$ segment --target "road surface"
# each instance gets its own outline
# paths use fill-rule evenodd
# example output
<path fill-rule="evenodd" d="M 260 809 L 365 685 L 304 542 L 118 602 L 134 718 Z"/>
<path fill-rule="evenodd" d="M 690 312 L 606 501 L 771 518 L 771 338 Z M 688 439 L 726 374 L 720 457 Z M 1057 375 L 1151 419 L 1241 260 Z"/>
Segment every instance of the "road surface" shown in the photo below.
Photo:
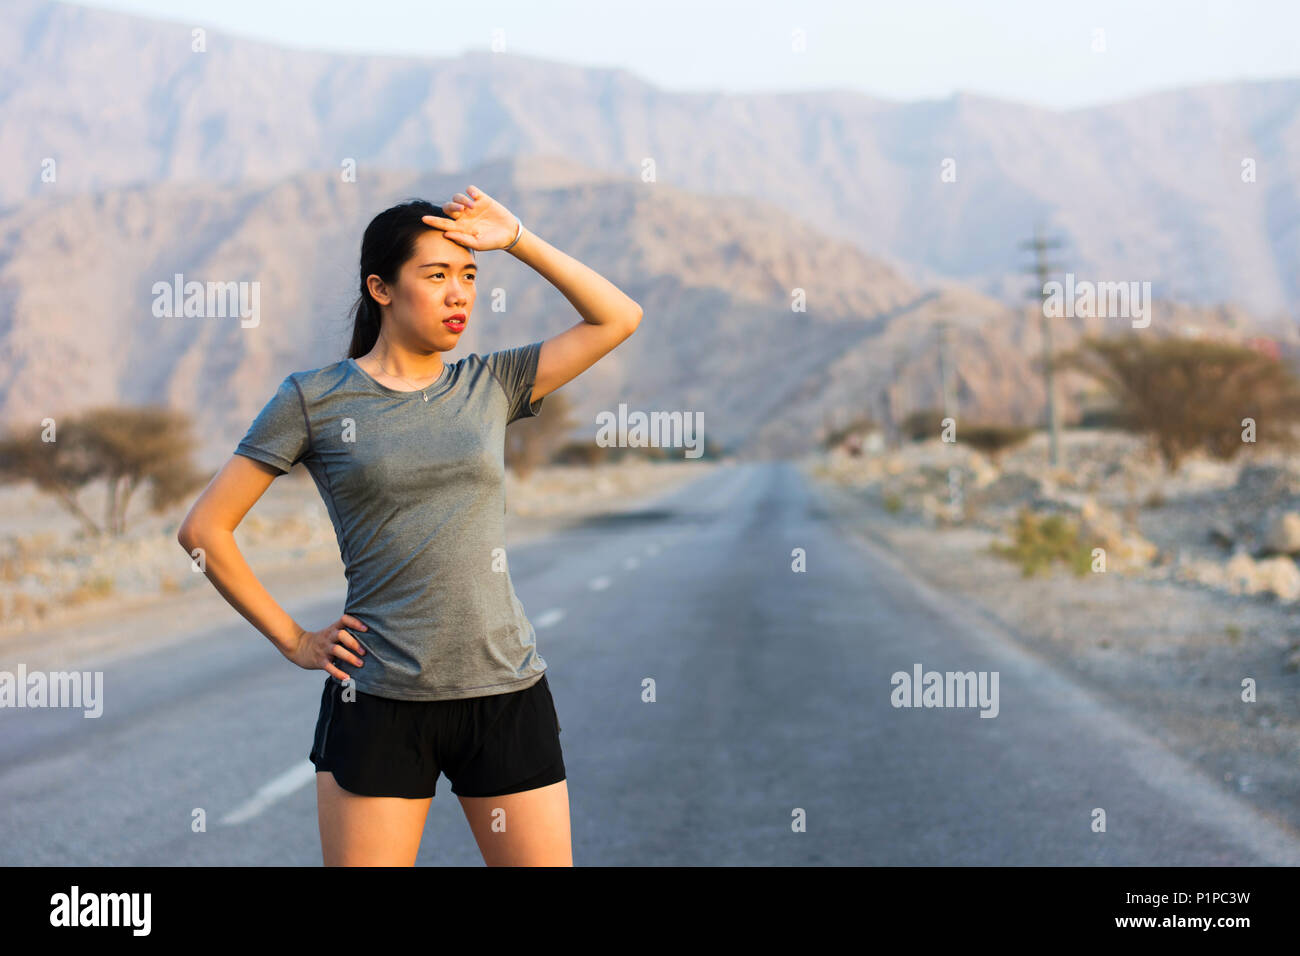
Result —
<path fill-rule="evenodd" d="M 535 627 L 559 714 L 570 790 L 575 865 L 1218 865 L 1297 864 L 1300 843 L 1108 707 L 935 588 L 913 579 L 898 558 L 850 532 L 816 486 L 789 462 L 754 462 L 718 469 L 662 497 L 510 548 L 511 578 Z M 60 709 L 0 709 L 0 863 L 7 865 L 320 865 L 310 748 L 323 675 L 289 665 L 232 608 L 211 623 L 174 620 L 166 644 L 135 656 L 65 664 L 104 670 L 105 708 L 98 720 Z M 891 674 L 924 670 L 998 673 L 998 716 L 984 719 L 973 707 L 893 707 Z M 419 859 L 420 865 L 483 865 L 458 803 L 443 776 L 429 814 Z M 306 606 L 276 594 L 298 620 L 319 626 L 341 611 L 341 593 Z M 1106 811 L 1106 832 L 1092 832 L 1095 808 Z M 807 571 L 792 571 L 795 549 L 803 549 Z M 656 701 L 641 699 L 645 679 L 654 679 Z M 195 833 L 196 810 L 207 826 Z"/>

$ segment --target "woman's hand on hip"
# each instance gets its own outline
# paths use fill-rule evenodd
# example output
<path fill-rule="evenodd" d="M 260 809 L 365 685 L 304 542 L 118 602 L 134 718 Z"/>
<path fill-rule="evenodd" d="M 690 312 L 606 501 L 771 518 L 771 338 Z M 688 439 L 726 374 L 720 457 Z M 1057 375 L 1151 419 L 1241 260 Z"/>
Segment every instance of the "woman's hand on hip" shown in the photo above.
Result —
<path fill-rule="evenodd" d="M 357 667 L 363 666 L 363 662 L 358 655 L 364 656 L 366 650 L 346 628 L 355 628 L 361 631 L 369 630 L 364 624 L 351 615 L 344 614 L 332 624 L 318 631 L 301 631 L 296 646 L 284 656 L 305 669 L 323 669 L 342 682 L 351 678 L 334 663 L 336 657 Z"/>

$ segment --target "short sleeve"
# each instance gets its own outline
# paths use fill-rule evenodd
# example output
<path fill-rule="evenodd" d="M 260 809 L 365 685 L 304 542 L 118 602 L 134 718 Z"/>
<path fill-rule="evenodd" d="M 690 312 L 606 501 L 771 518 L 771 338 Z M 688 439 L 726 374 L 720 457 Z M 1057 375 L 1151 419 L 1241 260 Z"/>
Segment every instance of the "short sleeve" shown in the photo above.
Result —
<path fill-rule="evenodd" d="M 278 469 L 282 475 L 307 454 L 310 446 L 310 433 L 300 392 L 292 377 L 287 375 L 272 397 L 261 410 L 236 448 L 234 453 L 260 461 Z"/>
<path fill-rule="evenodd" d="M 505 392 L 508 404 L 506 425 L 521 418 L 537 416 L 544 400 L 540 398 L 533 402 L 528 402 L 535 381 L 542 340 L 527 345 L 494 351 L 485 356 L 484 361 Z"/>

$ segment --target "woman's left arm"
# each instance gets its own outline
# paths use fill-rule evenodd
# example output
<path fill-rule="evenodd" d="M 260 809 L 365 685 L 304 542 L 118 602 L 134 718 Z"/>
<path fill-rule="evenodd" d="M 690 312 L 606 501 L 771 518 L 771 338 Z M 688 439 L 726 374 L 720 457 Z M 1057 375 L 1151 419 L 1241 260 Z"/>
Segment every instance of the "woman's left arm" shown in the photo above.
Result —
<path fill-rule="evenodd" d="M 535 270 L 564 295 L 582 317 L 583 321 L 543 341 L 530 402 L 536 401 L 576 377 L 634 333 L 643 314 L 641 307 L 606 278 L 526 229 L 519 230 L 520 221 L 501 204 L 472 185 L 442 206 L 451 218 L 424 216 L 424 221 L 432 227 L 444 230 L 448 238 L 475 250 L 500 249 L 514 241 L 509 253 Z"/>
<path fill-rule="evenodd" d="M 525 228 L 509 253 L 531 267 L 560 291 L 582 317 L 583 321 L 545 340 L 539 353 L 537 371 L 531 400 L 535 401 L 581 374 L 632 334 L 636 329 L 642 316 L 642 308 L 611 282 L 589 267 L 558 249 Z"/>

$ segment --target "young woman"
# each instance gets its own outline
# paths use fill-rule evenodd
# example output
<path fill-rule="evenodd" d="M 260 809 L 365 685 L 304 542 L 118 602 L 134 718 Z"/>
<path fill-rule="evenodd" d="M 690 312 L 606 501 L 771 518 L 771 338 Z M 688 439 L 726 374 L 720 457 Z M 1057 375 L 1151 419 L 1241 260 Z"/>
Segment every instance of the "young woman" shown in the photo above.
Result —
<path fill-rule="evenodd" d="M 181 524 L 177 538 L 189 553 L 203 549 L 206 574 L 224 597 L 295 665 L 327 672 L 310 758 L 315 765 L 320 835 L 325 865 L 413 865 L 439 773 L 449 778 L 487 865 L 572 865 L 566 776 L 558 737 L 560 727 L 533 631 L 514 592 L 504 558 L 504 431 L 508 423 L 538 414 L 544 396 L 576 377 L 630 336 L 642 318 L 640 306 L 603 277 L 527 230 L 504 206 L 471 185 L 441 207 L 415 199 L 377 215 L 363 234 L 352 343 L 345 361 L 288 375 Z M 236 547 L 232 532 L 273 480 L 301 460 L 310 471 L 334 524 L 349 583 L 344 614 L 316 631 L 299 626 L 262 587 Z M 505 249 L 554 284 L 584 320 L 545 341 L 443 361 L 474 317 L 477 267 L 474 251 Z"/>

